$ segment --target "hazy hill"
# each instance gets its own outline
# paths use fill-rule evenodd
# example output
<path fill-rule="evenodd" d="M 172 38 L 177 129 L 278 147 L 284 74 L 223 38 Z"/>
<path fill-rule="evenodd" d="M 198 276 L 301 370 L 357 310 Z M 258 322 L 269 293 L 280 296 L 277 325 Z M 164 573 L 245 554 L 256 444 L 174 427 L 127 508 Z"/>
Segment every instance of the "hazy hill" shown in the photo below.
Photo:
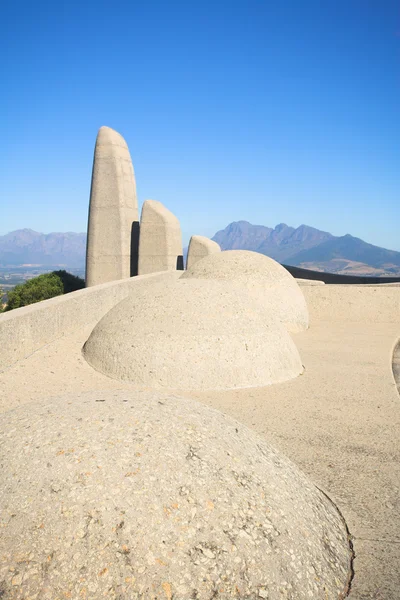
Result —
<path fill-rule="evenodd" d="M 238 221 L 230 224 L 223 230 L 216 233 L 213 239 L 218 242 L 223 250 L 234 249 L 246 249 L 256 251 L 267 255 L 282 263 L 313 270 L 347 274 L 390 276 L 400 275 L 400 252 L 392 251 L 369 244 L 348 234 L 337 238 L 331 234 L 306 225 L 294 228 L 282 223 L 278 225 L 273 229 L 267 227 L 251 224 L 245 221 Z"/>
<path fill-rule="evenodd" d="M 267 255 L 282 263 L 313 270 L 335 273 L 380 276 L 400 276 L 400 253 L 372 245 L 350 235 L 336 237 L 329 233 L 306 225 L 294 228 L 282 223 L 273 228 L 260 225 L 253 225 L 245 221 L 232 222 L 223 230 L 216 233 L 213 239 L 219 243 L 222 249 L 246 249 L 256 251 Z M 85 268 L 86 233 L 56 233 L 42 234 L 29 229 L 21 229 L 0 237 L 0 266 L 31 265 L 52 266 L 60 266 L 72 268 Z"/>
<path fill-rule="evenodd" d="M 81 267 L 85 265 L 86 233 L 53 233 L 45 234 L 39 233 L 30 229 L 24 229 L 11 232 L 0 237 L 0 265 L 39 264 L 45 266 L 65 265 L 71 267 Z"/>
<path fill-rule="evenodd" d="M 347 235 L 330 239 L 311 249 L 304 249 L 291 258 L 290 263 L 296 266 L 306 262 L 326 262 L 335 259 L 344 259 L 360 263 L 363 263 L 376 268 L 393 268 L 400 267 L 400 252 L 392 251 L 367 243 L 360 239 L 347 234 Z"/>

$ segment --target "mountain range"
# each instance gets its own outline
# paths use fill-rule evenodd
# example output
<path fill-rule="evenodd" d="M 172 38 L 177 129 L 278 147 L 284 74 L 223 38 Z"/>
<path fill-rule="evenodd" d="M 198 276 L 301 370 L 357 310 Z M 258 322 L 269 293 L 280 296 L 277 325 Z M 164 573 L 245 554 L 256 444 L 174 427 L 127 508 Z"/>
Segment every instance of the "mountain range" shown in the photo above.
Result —
<path fill-rule="evenodd" d="M 347 234 L 339 237 L 306 225 L 295 228 L 282 223 L 273 228 L 260 225 L 253 225 L 246 221 L 238 221 L 230 224 L 224 229 L 216 233 L 213 238 L 223 250 L 236 249 L 246 249 L 262 253 L 284 264 L 317 271 L 345 274 L 379 276 L 400 276 L 400 253 L 369 244 L 360 239 Z M 29 229 L 22 229 L 0 236 L 0 266 L 32 265 L 83 268 L 85 263 L 86 234 L 69 232 L 42 234 Z"/>
<path fill-rule="evenodd" d="M 0 265 L 6 266 L 25 265 L 55 266 L 82 267 L 85 263 L 86 241 L 86 233 L 72 233 L 74 232 L 60 233 L 56 232 L 47 234 L 39 233 L 30 229 L 21 229 L 9 233 L 0 237 Z"/>
<path fill-rule="evenodd" d="M 257 225 L 253 225 L 246 221 L 238 221 L 230 224 L 223 230 L 217 232 L 213 238 L 223 250 L 234 249 L 245 249 L 255 251 L 267 255 L 281 263 L 317 271 L 345 274 L 351 274 L 377 276 L 400 276 L 400 252 L 389 250 L 367 243 L 360 239 L 347 234 L 339 237 L 312 227 L 305 225 L 294 228 L 282 223 L 273 228 Z"/>

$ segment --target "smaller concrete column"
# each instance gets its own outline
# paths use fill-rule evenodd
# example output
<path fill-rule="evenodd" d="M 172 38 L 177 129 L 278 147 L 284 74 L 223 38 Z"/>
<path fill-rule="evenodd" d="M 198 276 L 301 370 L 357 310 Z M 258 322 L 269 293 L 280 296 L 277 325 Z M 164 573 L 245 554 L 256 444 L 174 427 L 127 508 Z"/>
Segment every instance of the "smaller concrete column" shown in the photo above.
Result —
<path fill-rule="evenodd" d="M 183 270 L 183 257 L 182 238 L 180 226 L 178 219 L 160 202 L 153 200 L 146 200 L 143 205 L 142 209 L 140 225 L 139 248 L 138 275 L 141 275 L 149 273 L 172 270 Z"/>
<path fill-rule="evenodd" d="M 190 240 L 188 251 L 186 268 L 188 269 L 194 264 L 200 260 L 204 257 L 221 251 L 219 244 L 212 240 L 203 236 L 193 235 Z"/>

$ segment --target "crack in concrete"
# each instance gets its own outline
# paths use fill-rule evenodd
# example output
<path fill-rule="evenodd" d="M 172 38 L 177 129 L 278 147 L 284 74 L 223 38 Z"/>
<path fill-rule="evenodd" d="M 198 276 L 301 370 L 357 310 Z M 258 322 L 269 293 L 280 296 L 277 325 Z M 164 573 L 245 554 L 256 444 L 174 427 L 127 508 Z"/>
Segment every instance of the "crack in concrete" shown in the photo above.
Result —
<path fill-rule="evenodd" d="M 315 486 L 332 505 L 333 505 L 342 521 L 347 535 L 347 539 L 349 548 L 349 569 L 345 586 L 343 592 L 340 597 L 340 600 L 344 600 L 344 598 L 349 597 L 351 590 L 352 583 L 354 579 L 355 575 L 354 566 L 354 562 L 356 555 L 354 550 L 353 543 L 354 536 L 352 536 L 350 532 L 346 521 L 342 513 L 335 502 L 320 488 L 317 486 Z"/>
<path fill-rule="evenodd" d="M 357 537 L 353 536 L 353 540 L 360 541 L 378 542 L 379 543 L 389 544 L 400 545 L 400 540 L 381 539 L 379 538 L 371 538 Z"/>

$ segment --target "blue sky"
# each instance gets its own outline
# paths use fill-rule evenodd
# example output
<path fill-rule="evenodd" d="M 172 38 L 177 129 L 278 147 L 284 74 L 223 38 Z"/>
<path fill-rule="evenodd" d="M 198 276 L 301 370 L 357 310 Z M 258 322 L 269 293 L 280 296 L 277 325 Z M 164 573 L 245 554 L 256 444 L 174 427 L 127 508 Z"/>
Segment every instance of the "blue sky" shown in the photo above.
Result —
<path fill-rule="evenodd" d="M 2 3 L 0 23 L 1 114 L 3 139 L 0 148 L 1 234 L 24 227 L 45 231 L 86 231 L 93 149 L 98 128 L 105 124 L 118 130 L 127 140 L 135 168 L 140 206 L 147 197 L 161 201 L 180 218 L 185 241 L 193 234 L 211 235 L 236 219 L 271 226 L 283 221 L 294 226 L 304 223 L 341 235 L 350 233 L 378 245 L 400 250 L 400 6 L 397 0 L 219 0 L 210 1 L 94 0 L 60 2 L 24 1 Z"/>

